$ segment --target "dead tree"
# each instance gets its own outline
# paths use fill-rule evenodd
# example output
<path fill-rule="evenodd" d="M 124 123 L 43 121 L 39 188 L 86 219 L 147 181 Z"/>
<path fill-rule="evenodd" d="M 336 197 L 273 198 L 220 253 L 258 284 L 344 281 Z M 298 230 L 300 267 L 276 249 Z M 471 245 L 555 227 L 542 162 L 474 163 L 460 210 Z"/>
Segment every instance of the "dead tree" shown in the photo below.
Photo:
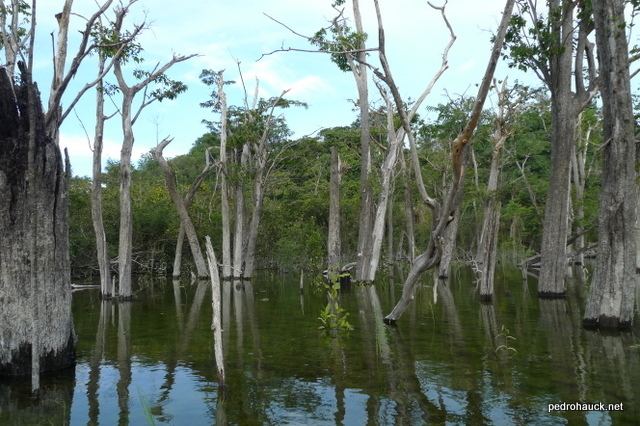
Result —
<path fill-rule="evenodd" d="M 606 0 L 593 3 L 593 7 L 600 71 L 604 121 L 603 128 L 604 145 L 603 151 L 602 189 L 600 194 L 599 237 L 595 268 L 584 318 L 584 326 L 606 328 L 629 328 L 633 321 L 636 283 L 634 229 L 636 218 L 636 142 L 634 132 L 635 123 L 632 104 L 628 60 L 628 47 L 625 29 L 624 0 Z"/>
<path fill-rule="evenodd" d="M 127 60 L 129 52 L 125 50 L 117 53 L 114 59 L 114 71 L 122 98 L 120 110 L 123 135 L 123 140 L 120 159 L 120 218 L 118 264 L 118 277 L 119 281 L 118 294 L 119 298 L 126 300 L 131 298 L 132 248 L 132 228 L 131 183 L 131 158 L 134 141 L 133 125 L 145 108 L 155 101 L 174 97 L 180 92 L 185 90 L 185 86 L 173 81 L 167 80 L 165 74 L 173 65 L 188 60 L 196 55 L 185 56 L 177 55 L 163 65 L 157 64 L 152 72 L 135 72 L 142 78 L 139 82 L 132 85 L 127 84 L 123 71 L 123 62 Z M 168 83 L 169 93 L 148 92 L 148 86 L 155 82 Z M 122 33 L 124 20 L 127 10 L 120 9 L 113 27 L 118 34 Z M 142 100 L 135 112 L 133 104 L 136 97 L 141 92 L 143 92 Z"/>
<path fill-rule="evenodd" d="M 426 195 L 423 184 L 421 190 L 423 198 L 432 207 L 434 224 L 426 251 L 417 257 L 413 263 L 404 284 L 401 298 L 390 313 L 384 319 L 385 323 L 390 324 L 395 323 L 405 310 L 413 298 L 414 292 L 420 276 L 423 272 L 437 265 L 441 255 L 444 234 L 451 219 L 450 215 L 456 212 L 460 199 L 459 195 L 464 175 L 463 161 L 466 148 L 477 126 L 484 103 L 490 87 L 493 76 L 501 51 L 515 0 L 507 0 L 493 45 L 489 61 L 475 100 L 470 117 L 464 128 L 453 142 L 451 163 L 453 172 L 453 179 L 450 187 L 441 205 Z M 413 138 L 409 122 L 404 112 L 402 100 L 396 87 L 389 78 L 387 82 L 392 92 L 397 108 L 400 112 L 403 127 L 409 137 L 410 142 Z M 417 180 L 421 182 L 421 174 Z M 385 35 L 381 32 L 381 38 Z"/>
<path fill-rule="evenodd" d="M 205 278 L 209 276 L 206 264 L 201 249 L 195 229 L 182 196 L 178 193 L 175 174 L 163 155 L 161 151 L 173 140 L 166 138 L 158 146 L 151 150 L 152 156 L 159 164 L 163 172 L 167 189 L 177 211 L 180 219 L 181 226 L 188 240 L 197 273 L 199 278 Z M 207 157 L 207 162 L 206 169 L 209 166 Z"/>
<path fill-rule="evenodd" d="M 327 245 L 328 249 L 328 268 L 330 280 L 337 273 L 340 268 L 341 256 L 340 219 L 340 182 L 341 178 L 340 169 L 341 165 L 339 155 L 335 146 L 330 148 L 331 154 L 329 206 L 328 241 Z"/>
<path fill-rule="evenodd" d="M 0 1 L 0 33 L 4 47 L 7 67 L 0 67 L 0 185 L 0 195 L 5 202 L 0 209 L 0 319 L 0 375 L 31 375 L 33 389 L 39 389 L 39 372 L 69 367 L 74 361 L 75 338 L 71 313 L 71 296 L 69 254 L 67 197 L 69 166 L 65 169 L 57 141 L 58 128 L 72 107 L 88 89 L 81 89 L 66 110 L 62 111 L 61 102 L 70 81 L 86 57 L 96 46 L 89 43 L 90 34 L 95 22 L 107 9 L 113 1 L 105 1 L 87 21 L 78 50 L 66 73 L 63 73 L 67 55 L 67 36 L 72 0 L 66 0 L 59 22 L 59 39 L 54 52 L 55 73 L 51 88 L 48 111 L 43 111 L 37 86 L 33 80 L 34 47 L 36 30 L 37 1 L 31 0 L 28 20 L 30 24 L 28 29 L 21 29 L 23 1 L 12 0 L 9 6 Z M 14 78 L 16 64 L 20 70 L 20 79 Z M 16 63 L 22 57 L 23 63 Z"/>

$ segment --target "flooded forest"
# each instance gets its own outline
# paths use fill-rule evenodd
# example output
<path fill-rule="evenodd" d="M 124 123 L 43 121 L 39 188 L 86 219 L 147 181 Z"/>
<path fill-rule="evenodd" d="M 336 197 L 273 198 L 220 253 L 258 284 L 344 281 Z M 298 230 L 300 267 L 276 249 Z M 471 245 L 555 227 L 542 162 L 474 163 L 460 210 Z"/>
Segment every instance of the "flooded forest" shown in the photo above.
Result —
<path fill-rule="evenodd" d="M 306 5 L 308 13 L 287 1 L 249 2 L 246 17 L 232 14 L 237 5 L 139 0 L 57 1 L 0 0 L 0 425 L 79 424 L 301 425 L 474 424 L 637 424 L 640 420 L 640 238 L 637 139 L 640 111 L 637 81 L 640 40 L 633 30 L 640 3 L 626 0 L 491 0 L 482 8 L 467 0 L 435 1 L 317 0 Z M 243 33 L 222 32 L 186 43 L 211 13 Z M 478 41 L 468 24 L 474 15 L 491 25 Z M 233 41 L 247 36 L 252 48 L 232 51 Z M 293 68 L 306 76 L 289 83 Z M 179 21 L 184 11 L 194 22 Z"/>

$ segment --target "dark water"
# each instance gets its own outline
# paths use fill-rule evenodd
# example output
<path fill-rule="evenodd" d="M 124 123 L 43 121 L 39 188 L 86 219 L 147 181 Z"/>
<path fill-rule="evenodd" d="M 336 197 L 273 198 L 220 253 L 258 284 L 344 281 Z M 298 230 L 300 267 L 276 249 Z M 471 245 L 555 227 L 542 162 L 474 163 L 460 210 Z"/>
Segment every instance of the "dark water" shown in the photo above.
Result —
<path fill-rule="evenodd" d="M 75 370 L 42 378 L 42 391 L 38 400 L 29 396 L 29 383 L 0 381 L 0 424 L 144 425 L 273 424 L 635 424 L 640 423 L 640 333 L 637 325 L 633 332 L 614 336 L 584 331 L 580 325 L 583 303 L 581 288 L 573 287 L 567 300 L 539 301 L 535 295 L 535 283 L 524 284 L 518 272 L 500 274 L 495 305 L 480 305 L 469 276 L 459 272 L 447 285 L 438 285 L 435 303 L 433 283 L 427 279 L 396 328 L 383 326 L 382 317 L 400 294 L 402 274 L 398 271 L 393 278 L 374 287 L 353 287 L 340 296 L 354 330 L 331 338 L 318 329 L 318 316 L 327 298 L 307 285 L 301 296 L 297 277 L 269 276 L 238 289 L 227 284 L 223 297 L 224 353 L 228 380 L 224 394 L 218 386 L 214 361 L 211 326 L 211 291 L 208 283 L 194 284 L 142 279 L 136 301 L 127 303 L 100 302 L 96 290 L 74 292 L 73 305 L 78 342 L 78 363 Z M 623 403 L 623 411 L 548 412 L 548 403 L 577 402 Z"/>

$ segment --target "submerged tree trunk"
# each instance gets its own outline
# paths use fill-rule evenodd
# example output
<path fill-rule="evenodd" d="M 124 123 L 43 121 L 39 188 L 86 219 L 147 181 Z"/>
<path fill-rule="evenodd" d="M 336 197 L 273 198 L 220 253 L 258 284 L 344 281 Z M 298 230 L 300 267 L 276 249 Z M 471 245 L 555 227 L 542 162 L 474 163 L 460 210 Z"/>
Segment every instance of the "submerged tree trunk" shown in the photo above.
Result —
<path fill-rule="evenodd" d="M 74 347 L 75 339 L 72 320 L 68 230 L 67 181 L 60 151 L 53 140 L 45 134 L 44 118 L 37 88 L 27 83 L 23 73 L 22 85 L 14 85 L 5 68 L 0 68 L 0 200 L 0 264 L 0 358 L 0 375 L 36 375 L 40 372 L 64 368 L 73 365 L 75 357 Z M 30 294 L 29 285 L 32 277 L 40 290 Z M 39 355 L 32 363 L 32 350 Z M 36 365 L 39 371 L 32 371 L 32 364 Z M 27 184 L 28 175 L 33 179 Z M 33 167 L 29 173 L 29 162 Z M 34 339 L 38 343 L 32 347 Z M 29 144 L 33 150 L 29 153 Z"/>
<path fill-rule="evenodd" d="M 332 145 L 331 150 L 331 168 L 329 201 L 330 199 L 329 212 L 328 237 L 328 269 L 330 278 L 337 273 L 340 267 L 341 257 L 340 220 L 340 159 L 336 147 Z"/>
<path fill-rule="evenodd" d="M 102 154 L 103 146 L 104 126 L 106 118 L 104 114 L 104 88 L 102 79 L 100 79 L 96 88 L 96 120 L 93 151 L 92 183 L 91 190 L 91 209 L 92 219 L 96 242 L 97 259 L 99 268 L 101 296 L 104 298 L 111 298 L 111 272 L 102 212 Z M 101 75 L 104 69 L 105 57 L 100 54 L 99 63 L 99 74 Z"/>
<path fill-rule="evenodd" d="M 134 141 L 133 127 L 131 117 L 131 111 L 133 99 L 133 93 L 128 91 L 123 91 L 122 111 L 122 120 L 123 140 L 120 159 L 120 190 L 119 188 L 120 202 L 119 246 L 118 253 L 118 297 L 124 300 L 131 299 L 132 295 L 131 277 L 132 271 L 132 228 L 131 177 L 132 170 L 131 165 L 131 158 Z"/>
<path fill-rule="evenodd" d="M 243 275 L 244 264 L 243 255 L 243 250 L 244 234 L 243 234 L 245 210 L 244 201 L 243 176 L 249 154 L 249 144 L 244 144 L 239 158 L 237 162 L 239 167 L 236 178 L 235 201 L 236 212 L 233 251 L 233 278 L 241 278 Z"/>
<path fill-rule="evenodd" d="M 369 103 L 368 96 L 368 82 L 366 61 L 365 43 L 362 39 L 359 48 L 363 50 L 357 54 L 357 58 L 349 63 L 357 86 L 360 124 L 360 205 L 356 268 L 356 280 L 365 280 L 370 261 L 373 199 L 370 179 L 371 167 Z M 357 33 L 364 33 L 361 14 L 358 0 L 353 0 L 354 19 Z"/>
<path fill-rule="evenodd" d="M 493 296 L 494 278 L 497 253 L 498 236 L 500 224 L 501 204 L 497 191 L 501 168 L 500 164 L 501 160 L 502 148 L 508 135 L 502 133 L 502 126 L 497 128 L 493 138 L 494 142 L 491 161 L 489 180 L 487 186 L 487 198 L 484 211 L 483 223 L 478 244 L 476 259 L 478 266 L 477 276 L 478 280 L 480 297 L 482 301 L 490 301 Z"/>
<path fill-rule="evenodd" d="M 181 224 L 188 241 L 199 279 L 208 277 L 208 272 L 207 268 L 193 223 L 190 217 L 183 198 L 177 191 L 175 174 L 162 154 L 163 149 L 171 142 L 171 139 L 166 139 L 155 148 L 151 150 L 153 156 L 159 164 L 165 176 L 165 181 L 167 189 L 179 215 Z"/>
<path fill-rule="evenodd" d="M 220 178 L 221 188 L 221 205 L 222 227 L 222 280 L 229 279 L 232 277 L 231 250 L 230 218 L 228 194 L 227 176 L 227 155 L 226 151 L 227 133 L 227 116 L 228 110 L 224 88 L 224 79 L 222 71 L 218 80 L 218 94 L 220 102 L 221 110 L 220 141 L 220 162 L 221 174 Z"/>
<path fill-rule="evenodd" d="M 603 129 L 603 164 L 599 219 L 599 238 L 595 269 L 586 308 L 584 320 L 586 326 L 605 328 L 630 328 L 633 318 L 636 281 L 635 261 L 636 251 L 634 233 L 636 217 L 636 152 L 634 132 L 634 124 L 628 63 L 628 48 L 625 30 L 624 0 L 608 0 L 593 3 L 602 90 L 604 124 Z"/>

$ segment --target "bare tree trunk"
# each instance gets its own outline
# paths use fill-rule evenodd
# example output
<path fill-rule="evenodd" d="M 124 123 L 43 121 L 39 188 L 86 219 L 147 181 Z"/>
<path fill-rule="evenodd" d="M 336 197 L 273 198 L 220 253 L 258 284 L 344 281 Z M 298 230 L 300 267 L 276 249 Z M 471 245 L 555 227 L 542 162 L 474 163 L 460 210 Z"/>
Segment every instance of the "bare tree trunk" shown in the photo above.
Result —
<path fill-rule="evenodd" d="M 604 124 L 603 129 L 603 164 L 599 219 L 599 238 L 595 269 L 585 312 L 584 322 L 586 326 L 605 328 L 627 328 L 632 326 L 636 283 L 635 261 L 636 251 L 634 235 L 636 216 L 636 155 L 633 114 L 628 63 L 628 47 L 625 31 L 624 0 L 607 0 L 593 3 L 602 90 Z"/>
<path fill-rule="evenodd" d="M 259 146 L 258 151 L 256 165 L 256 173 L 254 182 L 253 201 L 254 206 L 249 224 L 249 230 L 247 236 L 246 250 L 244 254 L 244 266 L 243 277 L 250 278 L 253 276 L 255 267 L 255 253 L 260 221 L 264 198 L 264 181 L 267 156 L 266 146 Z"/>
<path fill-rule="evenodd" d="M 501 203 L 497 193 L 499 178 L 501 170 L 501 159 L 502 149 L 507 136 L 501 132 L 502 128 L 498 127 L 494 136 L 494 144 L 491 161 L 489 180 L 487 186 L 487 200 L 485 205 L 483 223 L 478 244 L 476 259 L 478 266 L 478 275 L 480 298 L 484 301 L 490 301 L 493 296 L 494 279 L 497 254 L 498 235 L 500 225 Z"/>
<path fill-rule="evenodd" d="M 340 171 L 340 159 L 336 147 L 332 145 L 331 150 L 331 164 L 330 189 L 329 200 L 330 198 L 329 213 L 328 236 L 328 265 L 329 275 L 332 279 L 332 274 L 336 274 L 340 268 L 341 256 L 340 221 L 340 182 L 341 178 Z"/>
<path fill-rule="evenodd" d="M 404 203 L 405 219 L 406 233 L 408 245 L 408 257 L 410 262 L 414 261 L 416 253 L 414 223 L 413 204 L 411 193 L 409 187 L 410 171 L 407 169 L 403 151 L 400 154 L 401 171 L 403 176 L 403 191 Z"/>
<path fill-rule="evenodd" d="M 218 272 L 218 267 L 216 258 L 209 236 L 206 236 L 206 249 L 212 289 L 212 312 L 213 310 L 212 326 L 214 345 L 214 351 L 219 381 L 219 387 L 224 387 L 225 379 L 224 363 L 222 341 L 221 314 L 221 284 Z"/>
<path fill-rule="evenodd" d="M 172 271 L 172 275 L 174 279 L 179 279 L 181 275 L 182 252 L 183 248 L 185 232 L 181 222 L 176 242 L 176 245 L 174 257 L 174 262 Z"/>
<path fill-rule="evenodd" d="M 46 135 L 44 129 L 44 117 L 37 90 L 23 68 L 22 84 L 15 85 L 4 67 L 0 67 L 0 200 L 0 246 L 0 336 L 0 375 L 32 375 L 37 377 L 39 372 L 54 370 L 71 366 L 75 361 L 73 322 L 71 311 L 71 297 L 68 232 L 67 180 L 60 151 L 53 140 Z M 31 299 L 28 288 L 32 278 L 37 285 Z M 32 358 L 32 350 L 38 356 Z M 36 343 L 32 345 L 35 336 Z"/>
<path fill-rule="evenodd" d="M 450 272 L 450 266 L 455 251 L 460 214 L 460 207 L 459 205 L 452 214 L 451 220 L 445 229 L 442 236 L 442 242 L 440 259 L 438 265 L 438 270 L 437 277 L 440 279 L 448 279 Z"/>
<path fill-rule="evenodd" d="M 110 263 L 102 212 L 102 154 L 103 146 L 104 126 L 106 118 L 104 114 L 104 90 L 102 78 L 96 86 L 96 121 L 94 137 L 92 177 L 91 196 L 91 210 L 93 226 L 96 239 L 96 247 L 101 287 L 101 296 L 104 298 L 111 298 L 111 276 Z M 103 55 L 99 56 L 99 74 L 103 74 L 105 59 Z"/>
<path fill-rule="evenodd" d="M 371 170 L 370 135 L 370 126 L 369 109 L 367 68 L 364 64 L 366 60 L 366 52 L 362 51 L 357 54 L 357 59 L 350 64 L 356 83 L 358 94 L 358 102 L 360 118 L 360 207 L 357 252 L 356 280 L 366 280 L 370 262 L 372 215 L 373 204 L 370 177 Z M 364 33 L 361 14 L 358 0 L 353 0 L 354 19 L 357 32 Z M 365 44 L 362 40 L 360 49 L 365 49 Z"/>
<path fill-rule="evenodd" d="M 425 252 L 418 256 L 413 263 L 404 284 L 401 298 L 384 320 L 386 324 L 394 324 L 413 300 L 416 285 L 421 274 L 439 263 L 441 252 L 441 241 L 448 224 L 451 213 L 455 215 L 462 192 L 464 160 L 466 149 L 476 128 L 488 93 L 510 20 L 515 0 L 507 0 L 497 32 L 486 69 L 469 119 L 463 129 L 453 142 L 452 157 L 452 166 L 454 174 L 452 185 L 441 207 L 423 193 L 423 200 L 429 201 L 428 205 L 433 206 L 433 210 L 437 213 L 434 217 L 434 226 Z M 410 125 L 404 112 L 401 99 L 398 90 L 393 84 L 389 84 L 402 119 L 403 128 L 412 141 Z M 384 33 L 380 28 L 379 32 L 380 46 L 384 45 Z M 382 63 L 388 72 L 388 66 L 385 59 Z M 392 83 L 387 73 L 387 83 Z M 384 60 L 384 50 L 380 53 Z"/>
<path fill-rule="evenodd" d="M 387 251 L 386 255 L 388 264 L 392 265 L 394 261 L 394 236 L 393 213 L 393 194 L 395 190 L 395 181 L 392 186 L 391 191 L 390 198 L 387 203 L 386 224 L 386 229 Z"/>
<path fill-rule="evenodd" d="M 159 164 L 164 173 L 167 189 L 179 215 L 182 227 L 189 243 L 191 249 L 192 257 L 194 261 L 199 278 L 203 278 L 208 277 L 208 272 L 194 226 L 190 217 L 183 198 L 177 191 L 175 174 L 162 154 L 163 149 L 171 142 L 171 139 L 165 139 L 155 148 L 151 150 L 153 156 Z"/>
<path fill-rule="evenodd" d="M 249 154 L 249 145 L 244 143 L 240 158 L 237 176 L 235 195 L 235 204 L 236 210 L 233 255 L 233 276 L 235 279 L 243 277 L 244 262 L 243 257 L 243 245 L 244 237 L 243 233 L 244 223 L 244 214 L 245 208 L 244 204 L 243 179 L 243 173 L 247 163 Z"/>
<path fill-rule="evenodd" d="M 222 71 L 218 83 L 218 95 L 220 100 L 221 110 L 220 145 L 220 162 L 221 174 L 220 178 L 221 186 L 221 204 L 222 226 L 222 260 L 223 262 L 222 275 L 223 280 L 232 278 L 231 249 L 230 218 L 229 207 L 227 177 L 227 155 L 226 151 L 227 133 L 227 113 L 228 111 L 226 99 L 226 95 L 224 91 L 224 79 Z"/>
<path fill-rule="evenodd" d="M 133 93 L 129 91 L 123 91 L 122 110 L 121 108 L 122 118 L 123 140 L 120 159 L 120 211 L 119 241 L 118 258 L 118 295 L 120 299 L 127 300 L 132 298 L 131 274 L 132 270 L 132 216 L 131 193 L 131 158 L 134 141 L 134 137 L 131 116 L 131 111 L 133 99 Z"/>
<path fill-rule="evenodd" d="M 394 110 L 392 102 L 385 90 L 379 85 L 380 92 L 386 100 L 387 108 L 387 132 L 388 148 L 387 155 L 381 169 L 381 191 L 378 202 L 373 228 L 371 234 L 371 254 L 369 267 L 366 269 L 365 280 L 370 282 L 374 281 L 378 266 L 384 234 L 385 216 L 390 195 L 392 175 L 397 159 L 398 151 L 400 144 L 400 140 L 397 136 L 394 125 Z"/>

